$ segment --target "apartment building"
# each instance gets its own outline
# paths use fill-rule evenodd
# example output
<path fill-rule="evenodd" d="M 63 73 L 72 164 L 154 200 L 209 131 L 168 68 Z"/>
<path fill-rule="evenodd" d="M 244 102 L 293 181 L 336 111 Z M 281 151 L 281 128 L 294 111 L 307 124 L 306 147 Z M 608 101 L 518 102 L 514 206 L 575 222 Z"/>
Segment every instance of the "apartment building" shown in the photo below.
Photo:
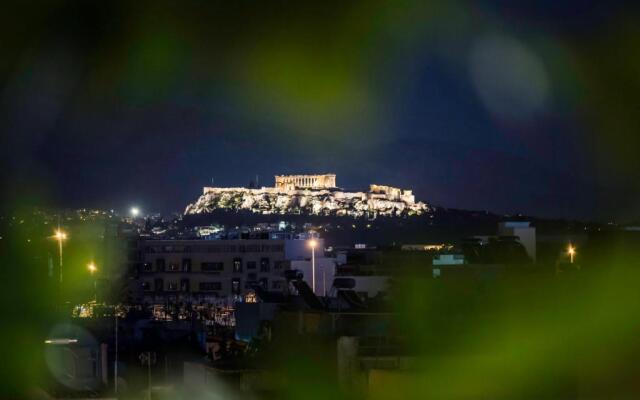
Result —
<path fill-rule="evenodd" d="M 286 286 L 284 272 L 290 265 L 285 256 L 285 239 L 189 240 L 168 240 L 140 239 L 138 247 L 138 262 L 135 269 L 133 294 L 134 300 L 139 303 L 162 304 L 169 302 L 214 302 L 219 299 L 245 295 L 255 285 L 259 285 L 271 291 L 285 290 Z"/>

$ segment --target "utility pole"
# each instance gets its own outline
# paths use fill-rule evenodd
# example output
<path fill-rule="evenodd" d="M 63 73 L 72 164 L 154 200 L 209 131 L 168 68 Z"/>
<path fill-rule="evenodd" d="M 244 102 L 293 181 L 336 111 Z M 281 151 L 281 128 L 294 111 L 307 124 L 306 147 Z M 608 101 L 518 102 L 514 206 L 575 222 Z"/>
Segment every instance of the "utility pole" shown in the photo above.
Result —
<path fill-rule="evenodd" d="M 115 329 L 115 349 L 114 372 L 114 391 L 117 396 L 118 388 L 118 323 L 117 308 L 115 304 L 114 306 Z"/>
<path fill-rule="evenodd" d="M 58 233 L 59 257 L 59 276 L 60 292 L 62 293 L 63 271 L 62 247 L 62 243 L 63 237 L 61 233 L 60 224 L 60 215 L 58 215 Z"/>
<path fill-rule="evenodd" d="M 148 400 L 151 400 L 152 396 L 151 395 L 151 367 L 150 369 L 151 361 L 151 353 L 149 352 L 147 353 L 148 357 L 147 359 L 148 371 Z"/>
<path fill-rule="evenodd" d="M 147 396 L 148 400 L 151 400 L 152 395 L 151 382 L 151 365 L 152 361 L 155 365 L 156 359 L 156 352 L 147 351 L 140 354 L 139 357 L 143 368 L 145 363 L 147 364 L 147 371 L 148 387 Z"/>
<path fill-rule="evenodd" d="M 53 238 L 58 241 L 59 263 L 59 284 L 58 290 L 59 300 L 61 305 L 64 303 L 63 298 L 63 248 L 62 243 L 67 237 L 66 233 L 61 230 L 60 223 L 60 214 L 58 214 L 58 227 Z"/>
<path fill-rule="evenodd" d="M 315 282 L 315 278 L 316 273 L 315 268 L 315 251 L 316 243 L 317 243 L 313 238 L 310 243 L 312 251 L 312 259 L 311 257 L 312 265 L 312 288 L 315 296 L 316 287 Z"/>

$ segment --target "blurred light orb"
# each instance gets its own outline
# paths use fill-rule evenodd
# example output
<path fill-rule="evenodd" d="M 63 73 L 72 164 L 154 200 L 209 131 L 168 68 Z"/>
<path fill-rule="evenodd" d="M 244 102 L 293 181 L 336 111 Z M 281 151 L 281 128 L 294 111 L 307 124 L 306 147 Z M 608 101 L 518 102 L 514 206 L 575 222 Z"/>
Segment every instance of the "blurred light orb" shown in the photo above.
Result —
<path fill-rule="evenodd" d="M 138 217 L 140 213 L 140 209 L 137 207 L 133 207 L 130 209 L 130 213 L 132 217 Z"/>
<path fill-rule="evenodd" d="M 501 35 L 492 34 L 479 38 L 472 48 L 469 61 L 471 78 L 480 99 L 489 112 L 499 119 L 511 122 L 523 122 L 544 111 L 548 101 L 550 89 L 550 84 L 547 72 L 541 59 L 523 44 L 512 37 Z"/>
<path fill-rule="evenodd" d="M 75 390 L 86 390 L 90 388 L 99 388 L 101 384 L 100 377 L 92 374 L 94 363 L 100 351 L 98 340 L 87 330 L 81 326 L 70 323 L 59 323 L 52 328 L 44 341 L 44 359 L 51 375 L 58 383 Z"/>

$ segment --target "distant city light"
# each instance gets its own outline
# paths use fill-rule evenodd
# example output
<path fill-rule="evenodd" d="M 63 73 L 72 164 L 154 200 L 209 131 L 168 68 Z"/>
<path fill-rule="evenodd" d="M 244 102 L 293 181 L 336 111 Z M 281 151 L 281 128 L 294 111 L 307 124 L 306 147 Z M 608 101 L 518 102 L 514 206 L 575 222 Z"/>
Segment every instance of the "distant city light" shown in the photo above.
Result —
<path fill-rule="evenodd" d="M 139 216 L 140 212 L 140 209 L 137 207 L 133 207 L 130 209 L 130 213 L 132 217 L 135 217 Z"/>
<path fill-rule="evenodd" d="M 56 230 L 53 237 L 57 240 L 59 241 L 66 240 L 67 238 L 67 234 L 64 232 L 60 230 Z"/>
<path fill-rule="evenodd" d="M 255 293 L 256 292 L 250 292 L 245 295 L 245 302 L 248 303 L 257 303 L 257 297 Z"/>
<path fill-rule="evenodd" d="M 311 248 L 315 248 L 317 245 L 317 241 L 314 239 L 310 239 L 308 243 Z"/>

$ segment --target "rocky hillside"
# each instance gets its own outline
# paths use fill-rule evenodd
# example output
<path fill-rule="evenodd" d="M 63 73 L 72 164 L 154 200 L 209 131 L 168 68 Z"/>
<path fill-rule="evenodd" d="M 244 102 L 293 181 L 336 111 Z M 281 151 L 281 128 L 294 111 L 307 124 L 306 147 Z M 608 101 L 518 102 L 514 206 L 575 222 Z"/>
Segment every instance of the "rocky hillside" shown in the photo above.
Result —
<path fill-rule="evenodd" d="M 363 192 L 347 192 L 323 190 L 311 191 L 275 192 L 271 190 L 251 189 L 239 189 L 232 190 L 219 190 L 206 192 L 195 202 L 186 207 L 185 214 L 197 214 L 210 213 L 216 210 L 248 210 L 255 213 L 266 214 L 296 214 L 350 216 L 355 217 L 401 216 L 421 215 L 432 211 L 431 207 L 422 202 L 410 203 L 400 200 L 391 200 L 374 196 Z"/>

